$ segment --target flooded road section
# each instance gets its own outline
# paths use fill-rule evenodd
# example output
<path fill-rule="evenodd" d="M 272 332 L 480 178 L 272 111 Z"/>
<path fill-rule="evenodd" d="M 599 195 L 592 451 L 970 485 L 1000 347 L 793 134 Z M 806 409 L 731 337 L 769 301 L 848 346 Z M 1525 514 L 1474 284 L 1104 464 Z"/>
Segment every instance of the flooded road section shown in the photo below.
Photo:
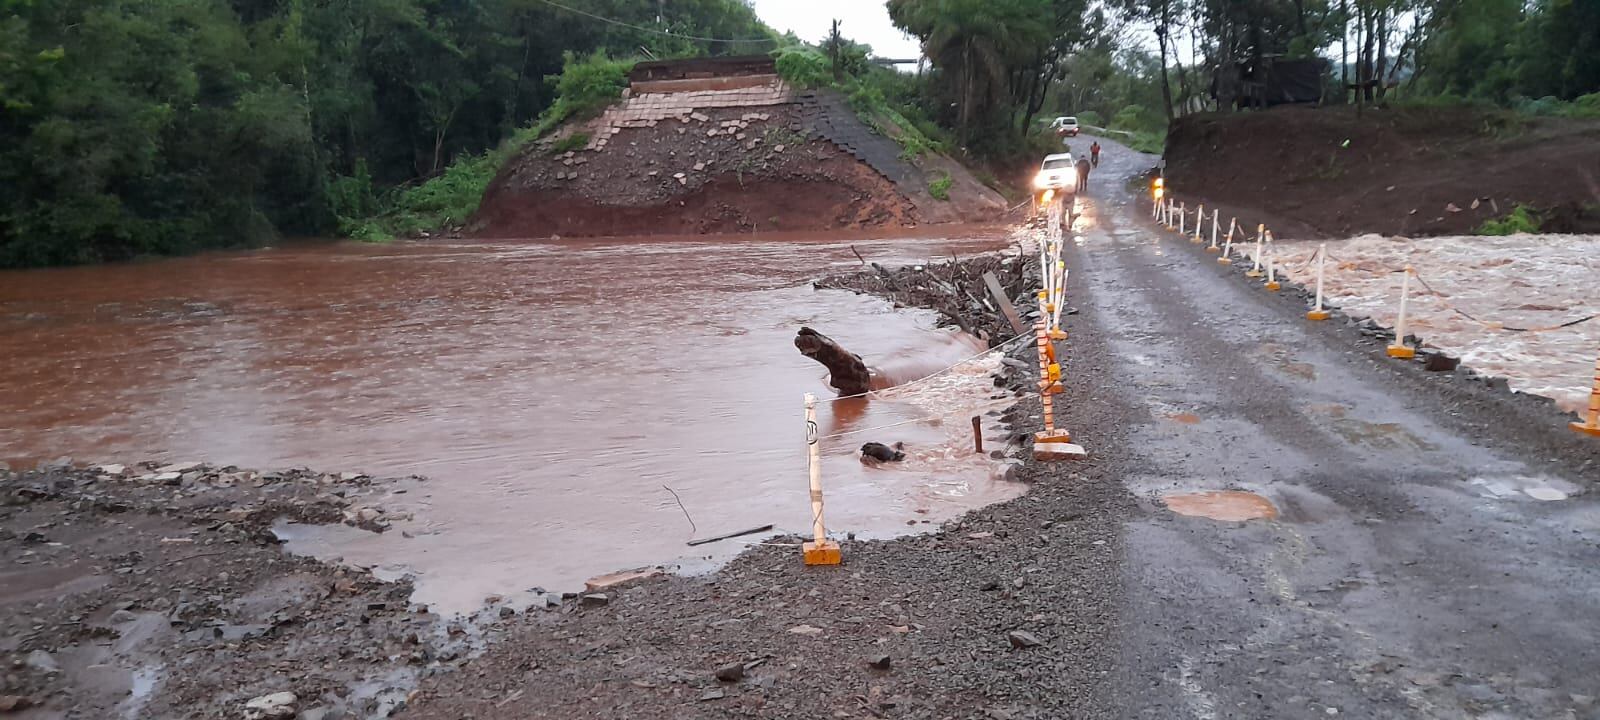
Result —
<path fill-rule="evenodd" d="M 335 528 L 297 528 L 291 547 L 418 578 L 417 599 L 447 610 L 469 610 L 490 594 L 579 589 L 585 579 L 612 570 L 688 559 L 698 566 L 728 558 L 759 535 L 688 549 L 684 541 L 767 524 L 798 533 L 809 528 L 802 394 L 831 398 L 822 367 L 801 356 L 791 342 L 802 324 L 826 333 L 898 382 L 918 378 L 982 350 L 975 340 L 935 327 L 932 313 L 896 310 L 878 299 L 810 288 L 807 279 L 860 266 L 850 245 L 871 261 L 898 265 L 1001 247 L 1007 240 L 1000 231 L 972 231 L 956 238 L 687 240 L 302 246 L 129 265 L 0 274 L 0 403 L 10 416 L 0 431 L 0 459 L 22 467 L 68 454 L 80 462 L 198 460 L 252 467 L 310 466 L 321 470 L 424 475 L 431 480 L 384 506 L 416 517 L 381 536 Z M 972 453 L 970 417 L 1010 404 L 989 382 L 989 360 L 868 400 L 822 404 L 819 419 L 824 436 L 947 414 L 946 422 L 921 422 L 823 440 L 829 530 L 883 536 L 928 528 L 969 508 L 1021 494 L 1020 487 L 998 480 L 999 464 Z M 882 468 L 862 467 L 854 451 L 867 441 L 906 444 L 907 461 Z"/>

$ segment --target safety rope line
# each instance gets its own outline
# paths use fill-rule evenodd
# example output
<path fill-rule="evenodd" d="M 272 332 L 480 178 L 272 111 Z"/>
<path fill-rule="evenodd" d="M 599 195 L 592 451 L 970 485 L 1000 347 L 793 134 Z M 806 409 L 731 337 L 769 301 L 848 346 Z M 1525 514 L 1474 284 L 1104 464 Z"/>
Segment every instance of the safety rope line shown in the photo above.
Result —
<path fill-rule="evenodd" d="M 1456 307 L 1445 299 L 1450 297 L 1439 292 L 1430 285 L 1420 272 L 1413 269 L 1413 273 L 1426 290 L 1432 293 L 1438 298 L 1441 305 L 1461 316 L 1492 330 L 1504 330 L 1510 332 L 1538 333 L 1564 329 L 1581 324 L 1597 317 L 1600 313 L 1594 313 L 1587 316 L 1556 325 L 1527 328 L 1511 326 L 1496 322 L 1484 321 Z"/>
<path fill-rule="evenodd" d="M 1413 267 L 1412 273 L 1417 277 L 1422 286 L 1436 297 L 1441 305 L 1464 318 L 1489 330 L 1524 333 L 1539 333 L 1563 330 L 1600 318 L 1600 312 L 1592 313 L 1560 324 L 1534 327 L 1521 327 L 1509 325 L 1502 322 L 1483 320 L 1457 307 L 1448 301 L 1449 296 L 1437 290 Z M 1344 260 L 1331 253 L 1326 253 L 1327 259 L 1334 261 L 1339 268 L 1363 272 L 1378 272 L 1362 270 L 1357 263 Z M 1318 255 L 1326 252 L 1320 246 L 1310 257 L 1293 270 L 1285 269 L 1286 274 L 1308 271 L 1316 260 Z M 1390 274 L 1405 271 L 1387 269 L 1380 272 Z M 1249 252 L 1243 251 L 1244 257 L 1249 257 Z M 1168 202 L 1174 202 L 1169 195 Z M 1174 228 L 1167 228 L 1175 232 Z"/>

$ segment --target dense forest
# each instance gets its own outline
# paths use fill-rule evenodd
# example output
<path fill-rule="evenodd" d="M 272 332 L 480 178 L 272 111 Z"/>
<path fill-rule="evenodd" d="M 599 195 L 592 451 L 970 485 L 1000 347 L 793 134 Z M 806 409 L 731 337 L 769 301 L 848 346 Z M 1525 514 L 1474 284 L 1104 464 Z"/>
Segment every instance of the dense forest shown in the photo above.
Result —
<path fill-rule="evenodd" d="M 965 140 L 979 127 L 991 133 L 1008 122 L 1021 129 L 1042 110 L 1074 113 L 1125 128 L 1156 132 L 1179 114 L 1232 107 L 1218 100 L 1217 77 L 1240 77 L 1242 68 L 1258 68 L 1271 59 L 1326 59 L 1324 103 L 1401 101 L 1489 103 L 1540 114 L 1600 115 L 1600 0 L 1089 0 L 887 0 L 894 22 L 923 41 L 926 55 L 942 73 L 933 80 L 941 100 L 960 107 L 951 124 Z"/>
<path fill-rule="evenodd" d="M 257 243 L 278 234 L 336 233 L 340 215 L 359 214 L 389 189 L 436 175 L 455 158 L 491 149 L 552 106 L 564 58 L 592 53 L 661 57 L 770 51 L 776 36 L 739 0 L 584 0 L 582 14 L 544 0 L 0 0 L 0 267 L 76 263 Z M 709 42 L 695 36 L 752 42 Z"/>
<path fill-rule="evenodd" d="M 1323 58 L 1326 103 L 1485 103 L 1528 114 L 1600 116 L 1600 0 L 887 0 L 892 22 L 922 42 L 926 61 L 911 73 L 871 64 L 871 48 L 848 40 L 848 25 L 814 47 L 775 33 L 739 0 L 0 0 L 0 267 L 81 263 L 254 244 L 285 234 L 342 235 L 374 239 L 462 223 L 498 166 L 522 143 L 569 117 L 594 111 L 617 95 L 632 60 L 772 52 L 786 76 L 804 85 L 837 87 L 866 117 L 891 118 L 911 153 L 937 148 L 998 174 L 1048 145 L 1039 123 L 1058 112 L 1124 131 L 1140 149 L 1157 150 L 1173 117 L 1220 108 L 1216 80 L 1274 58 Z"/>

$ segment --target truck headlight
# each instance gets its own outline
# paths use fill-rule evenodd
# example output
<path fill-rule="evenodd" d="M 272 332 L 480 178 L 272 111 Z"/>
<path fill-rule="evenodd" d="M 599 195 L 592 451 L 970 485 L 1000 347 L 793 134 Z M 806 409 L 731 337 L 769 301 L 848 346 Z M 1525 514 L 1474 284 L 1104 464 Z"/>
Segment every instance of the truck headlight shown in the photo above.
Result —
<path fill-rule="evenodd" d="M 1044 189 L 1048 187 L 1050 183 L 1050 178 L 1046 173 L 1040 172 L 1034 177 L 1034 186 L 1039 189 Z"/>

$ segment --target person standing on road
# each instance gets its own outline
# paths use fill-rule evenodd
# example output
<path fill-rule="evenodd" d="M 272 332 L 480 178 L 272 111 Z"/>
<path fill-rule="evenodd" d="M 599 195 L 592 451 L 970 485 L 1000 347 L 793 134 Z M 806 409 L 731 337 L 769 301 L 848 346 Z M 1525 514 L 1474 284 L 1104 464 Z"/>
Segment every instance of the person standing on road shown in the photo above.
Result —
<path fill-rule="evenodd" d="M 1091 165 L 1096 168 L 1098 167 L 1100 151 L 1100 146 L 1096 140 L 1092 144 L 1090 149 L 1091 151 Z"/>

